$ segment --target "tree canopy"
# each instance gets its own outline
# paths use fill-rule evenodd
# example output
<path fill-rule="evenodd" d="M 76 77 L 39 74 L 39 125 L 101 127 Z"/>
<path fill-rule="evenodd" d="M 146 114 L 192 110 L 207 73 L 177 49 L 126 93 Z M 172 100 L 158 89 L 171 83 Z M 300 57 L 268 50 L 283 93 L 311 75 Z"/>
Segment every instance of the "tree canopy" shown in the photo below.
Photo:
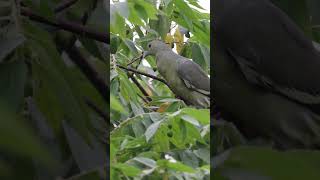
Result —
<path fill-rule="evenodd" d="M 197 1 L 171 0 L 154 1 L 130 0 L 124 2 L 112 1 L 110 9 L 110 28 L 111 32 L 110 37 L 110 74 L 111 122 L 114 126 L 111 132 L 110 157 L 110 179 L 122 179 L 128 177 L 140 179 L 210 179 L 210 109 L 196 109 L 187 105 L 172 93 L 158 72 L 154 57 L 149 57 L 141 60 L 141 54 L 146 49 L 149 42 L 155 39 L 159 39 L 167 43 L 175 52 L 196 62 L 209 74 L 210 70 L 210 15 Z"/>
<path fill-rule="evenodd" d="M 78 179 L 83 178 L 98 179 L 106 177 L 106 157 L 108 134 L 107 128 L 109 123 L 107 113 L 109 100 L 108 95 L 108 44 L 109 36 L 107 26 L 108 14 L 106 2 L 102 1 L 74 0 L 63 1 L 55 0 L 15 0 L 0 0 L 0 127 L 1 131 L 0 144 L 0 179 L 55 179 L 59 177 L 65 179 Z"/>

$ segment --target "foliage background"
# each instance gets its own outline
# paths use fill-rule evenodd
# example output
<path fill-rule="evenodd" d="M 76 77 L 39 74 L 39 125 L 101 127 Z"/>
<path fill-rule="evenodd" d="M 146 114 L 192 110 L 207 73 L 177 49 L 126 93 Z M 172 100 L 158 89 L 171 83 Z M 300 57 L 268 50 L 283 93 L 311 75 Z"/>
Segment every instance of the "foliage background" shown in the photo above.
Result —
<path fill-rule="evenodd" d="M 197 0 L 163 0 L 159 1 L 147 0 L 130 0 L 118 2 L 114 0 L 111 4 L 111 31 L 110 64 L 111 122 L 114 126 L 111 132 L 110 156 L 111 170 L 110 179 L 209 179 L 210 171 L 210 117 L 209 109 L 196 109 L 186 106 L 180 99 L 176 98 L 165 84 L 152 78 L 133 72 L 132 70 L 146 73 L 161 78 L 156 69 L 156 63 L 154 57 L 149 57 L 145 60 L 128 65 L 131 61 L 140 57 L 148 42 L 154 39 L 158 38 L 175 47 L 172 49 L 184 57 L 191 58 L 209 73 L 210 69 L 210 15 L 203 12 L 203 8 L 199 5 Z M 190 38 L 186 38 L 186 28 L 190 33 Z"/>
<path fill-rule="evenodd" d="M 110 27 L 105 25 L 108 20 L 108 2 L 100 0 L 0 0 L 0 173 L 0 179 L 103 179 L 107 178 L 105 164 L 109 129 L 107 114 L 111 115 L 112 132 L 110 146 L 111 178 L 178 179 L 209 178 L 210 141 L 209 110 L 199 110 L 188 107 L 173 95 L 165 85 L 157 81 L 119 67 L 119 65 L 127 68 L 127 63 L 138 56 L 150 40 L 160 37 L 166 42 L 175 44 L 174 50 L 200 64 L 206 71 L 210 73 L 210 36 L 209 15 L 200 11 L 196 0 L 162 0 L 159 7 L 154 0 L 129 0 L 125 3 L 115 2 L 111 12 Z M 214 121 L 214 130 L 211 134 L 212 140 L 211 149 L 213 153 L 212 164 L 214 178 L 223 179 L 236 176 L 251 179 L 270 177 L 274 179 L 319 179 L 318 163 L 320 155 L 318 151 L 302 151 L 278 152 L 271 149 L 244 146 L 247 142 L 231 123 Z M 318 0 L 272 0 L 281 8 L 316 42 L 320 42 L 320 5 Z M 136 68 L 138 62 L 129 67 L 153 75 L 158 75 L 154 59 L 150 57 Z M 172 28 L 176 23 L 191 32 L 191 39 L 182 38 L 183 32 Z M 109 107 L 108 86 L 111 93 L 111 112 L 107 111 Z M 70 6 L 61 9 L 61 3 L 72 2 Z M 133 79 L 137 80 L 147 94 L 143 93 Z M 108 49 L 108 33 L 111 29 L 110 49 Z M 70 25 L 80 25 L 70 30 Z M 84 33 L 88 28 L 91 33 Z"/>
<path fill-rule="evenodd" d="M 107 109 L 109 101 L 107 97 L 108 67 L 108 27 L 106 26 L 108 14 L 106 2 L 101 0 L 14 0 L 0 0 L 0 133 L 0 179 L 38 179 L 42 180 L 55 179 L 106 179 L 106 157 L 108 133 L 107 126 Z"/>
<path fill-rule="evenodd" d="M 320 179 L 320 174 L 317 169 L 320 156 L 320 152 L 312 150 L 292 150 L 284 152 L 277 151 L 268 147 L 263 147 L 249 146 L 250 142 L 244 138 L 234 125 L 222 119 L 216 120 L 213 121 L 213 129 L 211 133 L 212 140 L 211 149 L 213 156 L 211 165 L 213 169 L 212 176 L 211 178 L 218 179 L 231 179 L 235 178 L 242 179 L 293 179 Z M 320 41 L 320 30 L 319 26 L 320 22 L 320 1 L 316 0 L 272 0 L 273 3 L 284 11 L 305 33 L 305 35 L 312 39 L 315 43 Z M 320 48 L 319 44 L 316 45 Z"/>

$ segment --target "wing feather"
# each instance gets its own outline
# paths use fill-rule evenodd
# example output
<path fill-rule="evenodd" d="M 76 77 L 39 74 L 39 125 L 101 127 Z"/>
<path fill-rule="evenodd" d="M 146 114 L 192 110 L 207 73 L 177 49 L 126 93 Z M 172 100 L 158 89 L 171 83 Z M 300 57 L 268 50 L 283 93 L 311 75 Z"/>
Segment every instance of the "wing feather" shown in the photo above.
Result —
<path fill-rule="evenodd" d="M 178 76 L 182 79 L 187 87 L 194 90 L 198 91 L 198 92 L 206 95 L 210 95 L 210 80 L 207 74 L 203 71 L 199 65 L 190 60 L 186 60 L 184 59 L 182 60 L 181 60 L 177 67 Z"/>

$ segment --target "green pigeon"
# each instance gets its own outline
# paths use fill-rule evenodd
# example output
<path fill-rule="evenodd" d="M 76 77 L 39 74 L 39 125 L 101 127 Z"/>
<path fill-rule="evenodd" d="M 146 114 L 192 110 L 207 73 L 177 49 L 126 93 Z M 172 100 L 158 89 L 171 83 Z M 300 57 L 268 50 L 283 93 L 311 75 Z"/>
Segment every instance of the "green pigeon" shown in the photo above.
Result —
<path fill-rule="evenodd" d="M 267 0 L 232 0 L 228 1 L 220 0 L 215 0 L 213 4 L 214 19 L 212 28 L 214 37 L 213 48 L 213 98 L 221 110 L 221 114 L 224 118 L 234 122 L 245 135 L 250 138 L 262 137 L 273 141 L 275 147 L 280 149 L 301 148 L 320 148 L 320 54 L 311 41 L 289 17 L 277 7 Z"/>
<path fill-rule="evenodd" d="M 152 40 L 148 45 L 148 50 L 143 52 L 143 58 L 149 55 L 154 55 L 156 60 L 157 68 L 160 74 L 166 81 L 173 93 L 179 97 L 186 102 L 186 104 L 192 105 L 198 108 L 206 108 L 210 107 L 210 79 L 208 75 L 203 71 L 199 65 L 191 60 L 177 54 L 165 43 L 159 40 Z"/>

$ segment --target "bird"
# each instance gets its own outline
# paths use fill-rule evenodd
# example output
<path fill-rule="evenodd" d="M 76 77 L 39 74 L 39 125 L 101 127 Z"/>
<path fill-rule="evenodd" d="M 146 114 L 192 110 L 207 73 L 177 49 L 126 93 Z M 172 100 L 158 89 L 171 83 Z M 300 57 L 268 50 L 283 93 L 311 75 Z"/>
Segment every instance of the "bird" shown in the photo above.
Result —
<path fill-rule="evenodd" d="M 213 54 L 212 58 L 213 74 L 213 98 L 220 111 L 223 118 L 233 122 L 247 138 L 252 139 L 262 137 L 273 142 L 273 146 L 278 149 L 319 149 L 320 145 L 320 53 L 314 46 L 311 39 L 280 9 L 268 0 L 232 0 L 228 1 L 220 0 L 215 0 L 213 4 Z"/>
<path fill-rule="evenodd" d="M 168 44 L 165 43 L 160 40 L 152 40 L 147 46 L 147 50 L 143 52 L 142 59 L 150 55 L 155 56 L 157 67 L 159 74 L 163 77 L 174 94 L 181 98 L 186 104 L 191 105 L 197 108 L 210 108 L 210 78 L 199 65 L 191 60 L 179 55 L 172 51 Z"/>

